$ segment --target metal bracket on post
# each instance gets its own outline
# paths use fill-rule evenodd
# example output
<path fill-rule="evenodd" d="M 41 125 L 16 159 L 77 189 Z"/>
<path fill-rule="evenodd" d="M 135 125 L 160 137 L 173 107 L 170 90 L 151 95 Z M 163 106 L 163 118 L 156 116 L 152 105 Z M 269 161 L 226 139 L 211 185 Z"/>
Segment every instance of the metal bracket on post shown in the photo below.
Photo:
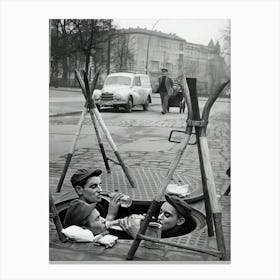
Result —
<path fill-rule="evenodd" d="M 208 123 L 208 121 L 203 120 L 197 121 L 199 120 L 193 120 L 189 119 L 186 121 L 188 126 L 199 127 L 206 127 Z"/>

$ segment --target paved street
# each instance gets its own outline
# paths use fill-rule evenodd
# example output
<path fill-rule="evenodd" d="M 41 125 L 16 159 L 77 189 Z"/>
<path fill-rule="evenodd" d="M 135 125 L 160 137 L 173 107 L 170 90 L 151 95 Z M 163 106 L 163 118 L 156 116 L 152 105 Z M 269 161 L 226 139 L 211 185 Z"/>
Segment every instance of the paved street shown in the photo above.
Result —
<path fill-rule="evenodd" d="M 116 112 L 110 109 L 104 109 L 101 113 L 102 117 L 110 132 L 125 162 L 131 169 L 140 167 L 162 171 L 167 170 L 177 151 L 178 144 L 168 142 L 169 133 L 173 129 L 184 130 L 187 114 L 179 114 L 179 108 L 171 108 L 170 113 L 165 115 L 161 114 L 160 98 L 157 94 L 153 94 L 153 100 L 148 112 L 139 107 L 134 109 L 132 113 Z M 65 157 L 71 146 L 80 116 L 80 112 L 84 102 L 81 92 L 77 91 L 50 89 L 50 96 L 50 184 L 52 191 L 58 181 L 65 161 Z M 218 193 L 228 186 L 229 180 L 225 173 L 230 163 L 230 106 L 229 99 L 219 99 L 212 108 L 208 130 L 208 140 Z M 92 123 L 89 114 L 85 119 L 73 158 L 65 180 L 63 190 L 72 193 L 72 189 L 69 183 L 69 178 L 76 168 L 92 166 L 106 170 L 100 153 Z M 199 184 L 200 180 L 200 173 L 196 146 L 189 146 L 180 163 L 176 172 L 183 174 Z M 107 154 L 110 158 L 115 159 L 110 147 L 100 128 L 102 138 Z M 119 170 L 118 166 L 110 162 L 111 170 Z M 200 98 L 201 111 L 205 102 L 205 98 Z"/>
<path fill-rule="evenodd" d="M 187 114 L 179 114 L 179 108 L 171 108 L 168 114 L 162 115 L 159 95 L 154 94 L 152 98 L 152 104 L 147 112 L 140 108 L 135 108 L 132 113 L 115 112 L 111 109 L 102 110 L 101 115 L 116 144 L 123 159 L 136 183 L 136 188 L 131 188 L 120 166 L 110 162 L 111 174 L 107 173 L 99 148 L 93 126 L 89 115 L 86 116 L 74 154 L 60 194 L 56 194 L 55 190 L 65 163 L 66 156 L 72 144 L 84 101 L 81 92 L 77 91 L 58 90 L 50 89 L 50 187 L 56 202 L 74 198 L 76 195 L 70 182 L 70 177 L 78 168 L 87 167 L 102 168 L 103 189 L 112 191 L 116 189 L 131 196 L 135 200 L 151 200 L 155 195 L 171 163 L 174 159 L 179 144 L 167 142 L 171 129 L 180 130 L 185 130 Z M 229 184 L 229 179 L 225 173 L 230 163 L 230 104 L 229 99 L 218 99 L 214 105 L 211 112 L 207 133 L 209 146 L 217 191 L 218 194 L 223 193 Z M 202 189 L 197 148 L 195 144 L 187 148 L 176 170 L 171 182 L 181 184 L 189 184 L 194 197 L 202 195 Z M 186 244 L 203 248 L 215 247 L 212 239 L 208 237 L 206 227 L 203 230 L 190 235 L 178 237 L 173 240 L 179 244 Z M 220 201 L 223 213 L 222 221 L 227 251 L 230 255 L 230 198 L 222 197 Z M 116 160 L 115 156 L 100 128 L 103 143 L 106 151 L 107 157 Z M 204 212 L 204 206 L 201 201 L 192 205 L 198 210 Z M 205 103 L 206 98 L 199 98 L 201 111 Z M 186 256 L 181 256 L 182 260 L 186 260 Z M 196 259 L 190 256 L 191 261 Z"/>

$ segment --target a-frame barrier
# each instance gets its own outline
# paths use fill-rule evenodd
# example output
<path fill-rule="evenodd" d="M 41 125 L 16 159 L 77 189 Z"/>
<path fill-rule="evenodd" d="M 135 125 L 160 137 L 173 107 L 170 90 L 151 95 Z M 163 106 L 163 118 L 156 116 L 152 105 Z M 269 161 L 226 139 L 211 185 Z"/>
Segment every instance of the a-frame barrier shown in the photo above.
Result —
<path fill-rule="evenodd" d="M 79 137 L 85 116 L 89 111 L 91 118 L 95 131 L 101 152 L 107 172 L 110 173 L 110 169 L 108 161 L 109 160 L 113 161 L 115 164 L 119 164 L 122 168 L 131 186 L 131 187 L 135 187 L 135 183 L 129 171 L 121 157 L 117 147 L 112 138 L 98 110 L 92 97 L 99 75 L 99 70 L 93 80 L 91 90 L 90 88 L 86 72 L 82 70 L 83 74 L 83 80 L 80 74 L 76 69 L 75 71 L 76 77 L 79 83 L 81 89 L 86 101 L 77 126 L 77 130 L 74 137 L 72 145 L 68 154 L 66 160 L 56 191 L 60 192 L 68 169 L 73 155 L 76 147 L 77 141 Z M 100 135 L 97 124 L 96 118 L 99 124 L 111 147 L 118 161 L 118 162 L 111 159 L 107 157 L 105 151 Z"/>
<path fill-rule="evenodd" d="M 174 160 L 171 164 L 165 178 L 162 182 L 158 193 L 152 201 L 146 216 L 131 246 L 127 256 L 127 260 L 132 260 L 140 244 L 141 240 L 146 240 L 175 247 L 179 247 L 184 249 L 206 254 L 213 255 L 223 260 L 227 260 L 228 258 L 226 252 L 224 237 L 222 226 L 222 215 L 220 206 L 217 198 L 215 185 L 206 135 L 206 130 L 210 111 L 212 106 L 225 87 L 230 81 L 224 83 L 218 87 L 214 94 L 209 97 L 204 107 L 201 120 L 199 112 L 197 94 L 195 89 L 193 94 L 191 96 L 185 75 L 183 73 L 181 77 L 181 83 L 183 88 L 183 92 L 188 108 L 188 114 L 187 125 L 184 138 L 179 148 L 176 156 Z M 164 195 L 167 187 L 184 152 L 189 142 L 192 132 L 194 126 L 195 128 L 200 164 L 205 205 L 208 231 L 208 235 L 210 236 L 214 235 L 212 219 L 214 223 L 215 232 L 218 250 L 211 249 L 211 250 L 188 246 L 180 245 L 171 242 L 167 242 L 157 238 L 152 238 L 145 235 L 146 230 L 151 220 L 160 204 L 160 202 Z"/>

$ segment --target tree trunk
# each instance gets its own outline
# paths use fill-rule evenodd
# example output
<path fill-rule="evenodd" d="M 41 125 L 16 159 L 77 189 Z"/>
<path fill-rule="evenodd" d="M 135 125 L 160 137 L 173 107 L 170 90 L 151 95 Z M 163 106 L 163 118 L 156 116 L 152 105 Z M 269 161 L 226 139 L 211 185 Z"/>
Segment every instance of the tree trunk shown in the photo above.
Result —
<path fill-rule="evenodd" d="M 63 68 L 63 74 L 62 78 L 63 82 L 63 86 L 67 86 L 68 74 L 68 70 L 67 57 L 63 57 L 63 62 L 62 60 Z"/>
<path fill-rule="evenodd" d="M 85 56 L 86 56 L 85 71 L 88 77 L 89 73 L 89 69 L 90 57 L 90 53 L 86 53 Z"/>
<path fill-rule="evenodd" d="M 110 36 L 111 26 L 111 20 L 109 20 L 109 25 L 108 42 L 107 57 L 107 75 L 111 74 L 110 73 L 110 68 L 111 52 L 111 36 L 110 38 L 111 34 Z"/>

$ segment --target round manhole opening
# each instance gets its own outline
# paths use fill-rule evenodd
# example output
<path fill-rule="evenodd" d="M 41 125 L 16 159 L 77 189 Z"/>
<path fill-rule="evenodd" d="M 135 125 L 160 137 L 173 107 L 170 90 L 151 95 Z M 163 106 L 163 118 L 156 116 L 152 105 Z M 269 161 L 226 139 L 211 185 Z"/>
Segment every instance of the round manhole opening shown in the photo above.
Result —
<path fill-rule="evenodd" d="M 182 236 L 201 229 L 206 225 L 206 218 L 204 214 L 192 207 L 191 215 L 180 229 L 179 231 L 169 231 L 168 233 L 164 232 L 162 234 L 162 238 L 168 238 L 173 237 Z M 120 207 L 119 212 L 117 218 L 123 218 L 130 215 L 135 214 L 142 214 L 147 213 L 150 205 L 151 201 L 133 201 L 131 207 L 127 208 Z M 56 205 L 61 221 L 63 222 L 68 208 L 71 201 L 66 201 Z M 101 216 L 105 217 L 107 213 L 108 207 L 108 202 L 102 198 L 102 202 L 97 204 L 97 210 L 100 212 Z M 110 229 L 110 233 L 119 237 L 119 239 L 133 239 L 123 231 L 118 230 Z M 159 214 L 160 208 L 164 201 L 161 201 L 160 205 L 156 211 L 155 216 L 156 218 Z"/>

